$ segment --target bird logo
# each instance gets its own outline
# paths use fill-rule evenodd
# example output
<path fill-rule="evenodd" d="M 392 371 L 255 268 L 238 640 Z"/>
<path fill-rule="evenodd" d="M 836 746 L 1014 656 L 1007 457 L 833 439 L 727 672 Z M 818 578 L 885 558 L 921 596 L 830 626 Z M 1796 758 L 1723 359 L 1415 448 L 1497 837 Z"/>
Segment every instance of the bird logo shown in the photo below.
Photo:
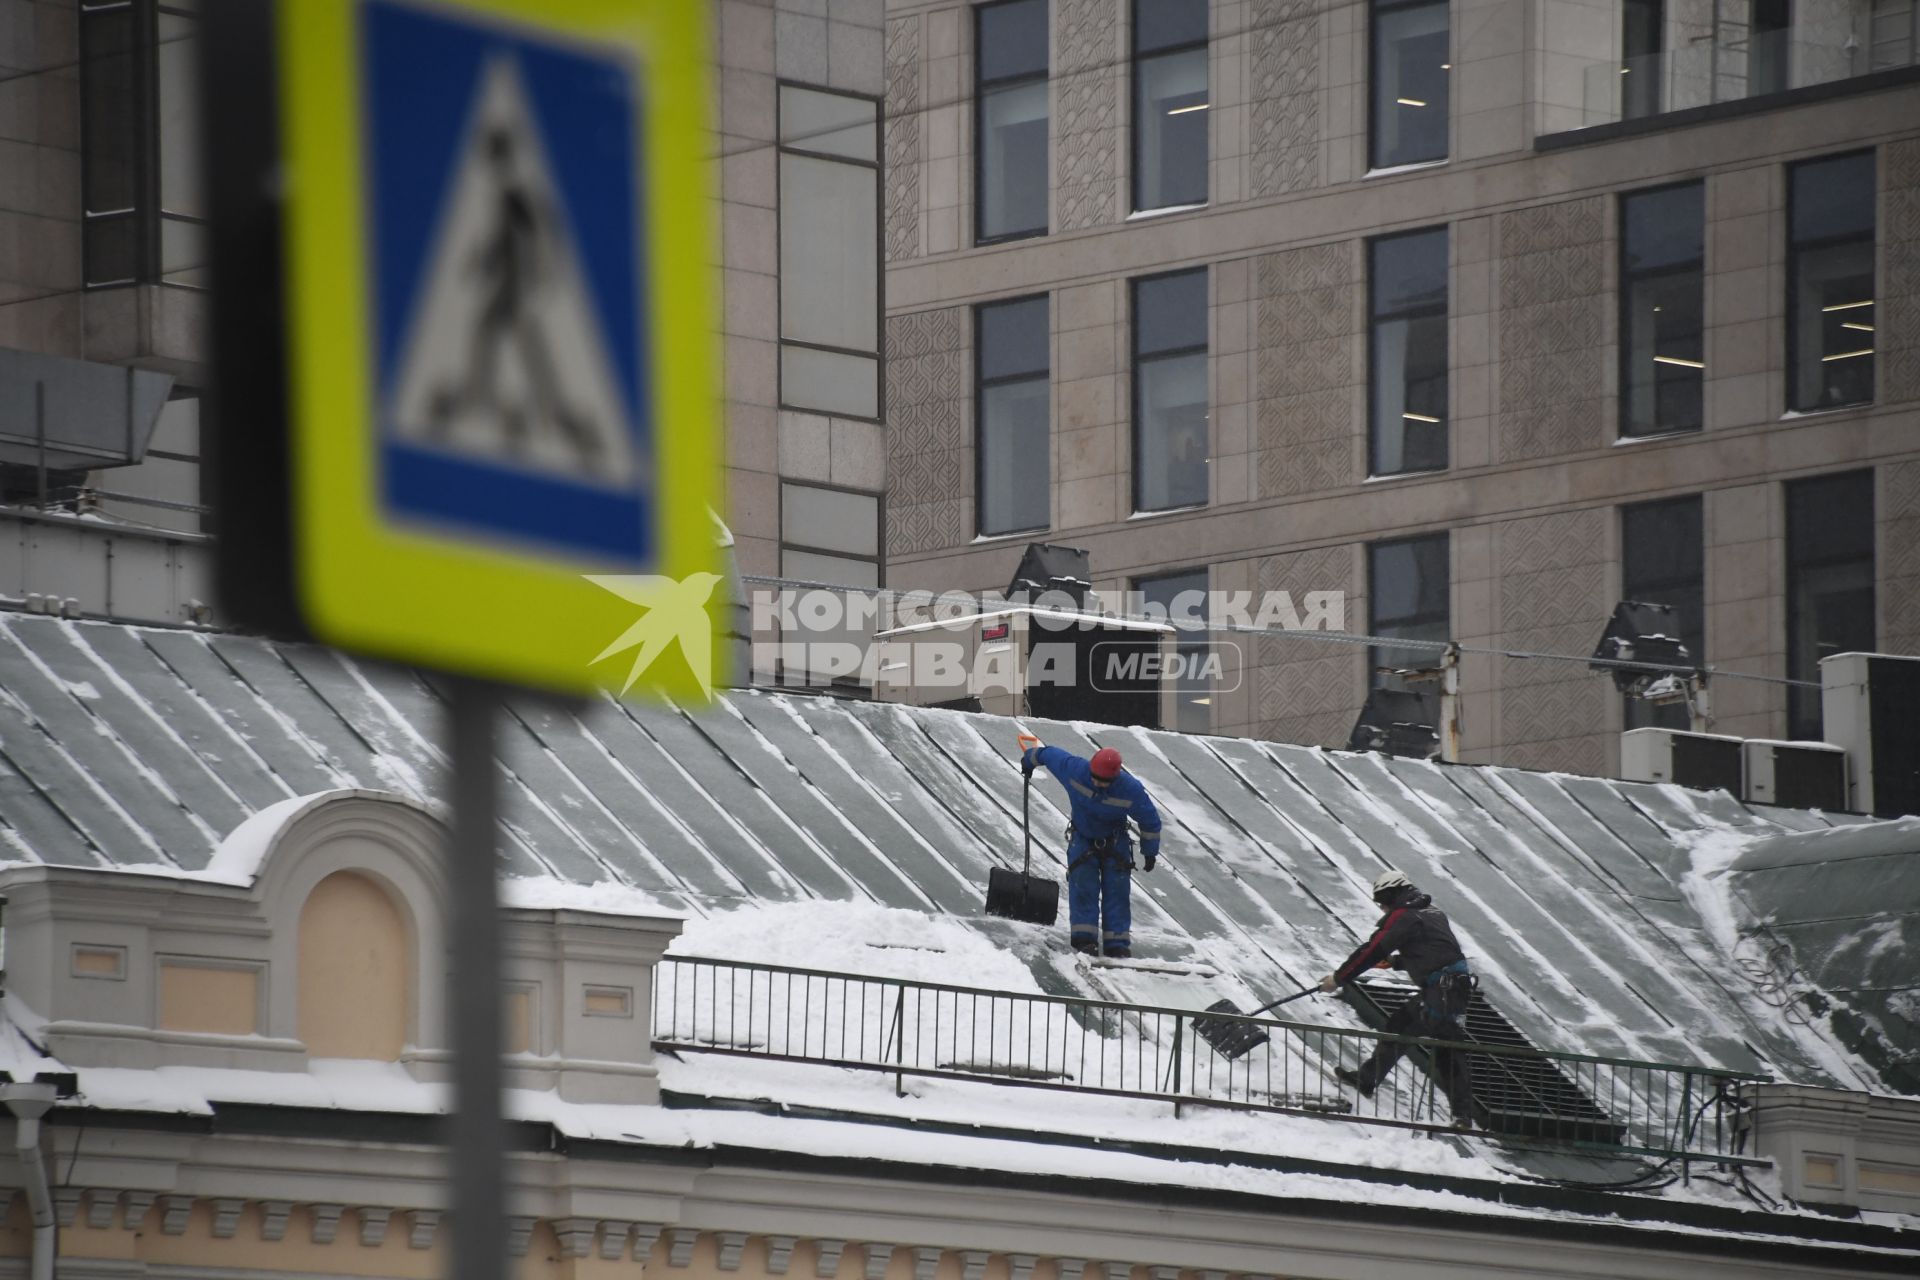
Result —
<path fill-rule="evenodd" d="M 621 693 L 626 695 L 649 667 L 676 642 L 703 695 L 712 696 L 712 622 L 707 605 L 721 575 L 702 571 L 678 580 L 660 575 L 584 575 L 593 583 L 644 609 L 645 613 L 592 660 L 591 666 L 632 647 L 638 649 Z"/>

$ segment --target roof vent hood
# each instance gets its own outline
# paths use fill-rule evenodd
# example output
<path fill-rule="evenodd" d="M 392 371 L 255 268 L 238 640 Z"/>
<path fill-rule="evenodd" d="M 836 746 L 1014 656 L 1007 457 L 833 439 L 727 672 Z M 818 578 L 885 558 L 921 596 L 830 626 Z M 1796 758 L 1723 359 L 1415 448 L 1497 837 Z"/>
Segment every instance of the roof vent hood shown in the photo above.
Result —
<path fill-rule="evenodd" d="M 0 463 L 60 470 L 86 470 L 124 466 L 140 462 L 175 381 L 171 374 L 0 348 Z"/>

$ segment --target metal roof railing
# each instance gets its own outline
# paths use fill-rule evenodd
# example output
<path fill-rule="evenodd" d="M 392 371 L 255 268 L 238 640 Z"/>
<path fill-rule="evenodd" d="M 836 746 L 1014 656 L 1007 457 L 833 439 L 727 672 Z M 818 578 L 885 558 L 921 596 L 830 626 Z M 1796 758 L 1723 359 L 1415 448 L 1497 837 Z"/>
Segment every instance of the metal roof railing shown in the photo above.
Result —
<path fill-rule="evenodd" d="M 1474 1085 L 1473 1126 L 1489 1136 L 1622 1155 L 1764 1165 L 1738 1152 L 1739 1087 L 1766 1077 L 1705 1067 L 1554 1052 L 1516 1045 L 1441 1041 L 1277 1019 L 978 988 L 699 957 L 667 956 L 654 968 L 651 1039 L 655 1050 L 720 1054 L 888 1073 L 902 1095 L 908 1075 L 1162 1101 L 1179 1108 L 1195 1105 L 1332 1118 L 1414 1130 L 1451 1132 L 1454 1120 L 1428 1076 L 1434 1051 L 1465 1052 Z M 1355 1067 L 1380 1041 L 1398 1041 L 1416 1067 L 1398 1070 L 1366 1099 L 1334 1079 L 1335 1067 Z M 1235 1057 L 1220 1053 L 1213 1041 L 1237 1039 L 1254 1045 Z"/>

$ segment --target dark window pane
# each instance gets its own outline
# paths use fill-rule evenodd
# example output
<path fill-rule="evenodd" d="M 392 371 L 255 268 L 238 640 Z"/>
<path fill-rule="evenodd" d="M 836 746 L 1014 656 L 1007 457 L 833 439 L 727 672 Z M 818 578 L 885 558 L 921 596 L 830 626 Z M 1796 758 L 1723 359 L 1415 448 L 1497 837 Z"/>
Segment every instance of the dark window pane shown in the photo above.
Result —
<path fill-rule="evenodd" d="M 1208 495 L 1207 273 L 1200 270 L 1136 281 L 1133 287 L 1134 373 L 1134 509 L 1150 511 L 1205 503 Z M 1185 351 L 1182 355 L 1158 354 Z"/>
<path fill-rule="evenodd" d="M 1205 42 L 1208 38 L 1208 0 L 1136 0 L 1134 46 L 1137 53 L 1147 53 L 1184 44 Z"/>
<path fill-rule="evenodd" d="M 1704 250 L 1704 200 L 1702 183 L 1689 184 L 1627 195 L 1622 198 L 1623 261 L 1627 269 L 1635 272 L 1676 267 L 1698 267 Z"/>
<path fill-rule="evenodd" d="M 1667 605 L 1673 609 L 1679 640 L 1687 647 L 1691 664 L 1703 665 L 1706 660 L 1704 641 L 1703 542 L 1702 503 L 1698 496 L 1622 507 L 1622 590 L 1624 600 Z M 1687 729 L 1691 722 L 1685 702 L 1658 706 L 1638 697 L 1625 699 L 1625 720 L 1627 729 L 1653 726 Z"/>
<path fill-rule="evenodd" d="M 1875 356 L 1874 245 L 1870 238 L 1793 250 L 1790 266 L 1793 400 L 1792 408 L 1807 411 L 1872 401 Z"/>
<path fill-rule="evenodd" d="M 1701 184 L 1686 185 L 1622 197 L 1621 406 L 1623 435 L 1634 435 L 1697 429 L 1702 426 L 1704 210 Z"/>
<path fill-rule="evenodd" d="M 1448 7 L 1444 2 L 1375 9 L 1373 43 L 1372 165 L 1375 169 L 1442 159 L 1447 155 L 1450 64 Z"/>
<path fill-rule="evenodd" d="M 1788 619 L 1788 675 L 1794 679 L 1820 682 L 1819 659 L 1838 653 L 1873 650 L 1875 639 L 1873 472 L 1861 471 L 1789 483 L 1787 487 Z M 1789 693 L 1789 736 L 1798 739 L 1819 739 L 1822 731 L 1820 690 L 1795 686 Z"/>
<path fill-rule="evenodd" d="M 1049 367 L 1049 321 L 1048 298 L 1042 296 L 982 306 L 979 310 L 980 377 L 990 380 L 1023 374 L 1046 373 Z"/>
<path fill-rule="evenodd" d="M 1664 6 L 1661 0 L 1625 0 L 1623 11 L 1623 59 L 1621 65 L 1622 110 L 1625 118 L 1636 118 L 1658 113 L 1661 109 L 1660 90 L 1663 79 L 1661 53 L 1664 47 Z"/>
<path fill-rule="evenodd" d="M 1371 402 L 1370 471 L 1376 475 L 1442 469 L 1447 465 L 1448 365 L 1447 304 L 1447 232 L 1442 229 L 1373 241 L 1370 246 L 1370 294 L 1373 319 L 1370 335 Z"/>
<path fill-rule="evenodd" d="M 1171 727 L 1181 732 L 1204 733 L 1211 729 L 1212 679 L 1199 675 L 1211 650 L 1208 632 L 1182 631 L 1175 645 L 1181 660 L 1181 676 L 1175 681 L 1176 721 Z M 1208 617 L 1208 575 L 1205 569 L 1137 580 L 1135 587 L 1149 616 L 1191 619 Z"/>
<path fill-rule="evenodd" d="M 1875 167 L 1871 152 L 1797 164 L 1790 171 L 1789 331 L 1789 404 L 1795 410 L 1814 410 L 1872 401 L 1875 358 Z"/>
<path fill-rule="evenodd" d="M 1791 240 L 1796 246 L 1840 237 L 1873 236 L 1875 224 L 1875 166 L 1873 153 L 1863 153 L 1801 163 L 1791 167 Z"/>
<path fill-rule="evenodd" d="M 1135 507 L 1142 512 L 1203 504 L 1207 499 L 1208 424 L 1207 357 L 1204 351 L 1186 355 L 1156 357 L 1136 363 Z"/>
<path fill-rule="evenodd" d="M 1135 65 L 1134 174 L 1135 208 L 1144 210 L 1207 202 L 1208 196 L 1208 121 L 1209 109 L 1208 54 L 1205 47 L 1140 59 Z"/>
<path fill-rule="evenodd" d="M 1032 74 L 1044 74 L 1048 68 L 1047 0 L 1014 0 L 1010 2 L 978 7 L 978 77 L 983 82 Z"/>
<path fill-rule="evenodd" d="M 97 285 L 133 282 L 139 278 L 141 222 L 136 214 L 126 213 L 117 215 L 89 218 L 83 224 L 83 254 L 86 284 Z"/>
<path fill-rule="evenodd" d="M 1040 79 L 981 92 L 978 102 L 979 190 L 977 238 L 984 240 L 1046 230 L 1048 221 L 1048 81 Z"/>
<path fill-rule="evenodd" d="M 1371 293 L 1373 314 L 1378 317 L 1410 310 L 1446 306 L 1448 270 L 1447 231 L 1442 229 L 1378 239 L 1371 242 L 1372 262 Z"/>
<path fill-rule="evenodd" d="M 1792 55 L 1791 30 L 1791 0 L 1752 0 L 1750 28 L 1748 33 L 1747 92 L 1749 96 L 1783 91 L 1789 87 L 1789 61 Z"/>
<path fill-rule="evenodd" d="M 85 13 L 81 18 L 81 96 L 84 127 L 83 204 L 89 212 L 107 212 L 133 208 L 139 201 L 138 161 L 144 113 L 140 107 L 140 77 L 135 55 L 134 12 L 130 7 Z"/>
<path fill-rule="evenodd" d="M 1441 534 L 1369 545 L 1369 633 L 1383 637 L 1439 641 L 1449 639 L 1450 623 L 1449 535 Z M 1439 655 L 1437 650 L 1382 646 L 1369 648 L 1373 685 L 1390 682 L 1379 674 L 1381 668 L 1402 669 L 1438 666 Z"/>
<path fill-rule="evenodd" d="M 1050 523 L 1050 408 L 1048 299 L 1041 297 L 983 306 L 976 311 L 980 383 L 976 394 L 978 458 L 976 519 L 979 533 L 989 535 L 1044 528 Z"/>
<path fill-rule="evenodd" d="M 1207 341 L 1207 276 L 1204 270 L 1138 280 L 1134 286 L 1135 352 L 1140 355 L 1204 346 Z"/>
<path fill-rule="evenodd" d="M 1049 383 L 1045 376 L 1015 380 L 981 388 L 979 395 L 979 475 L 978 532 L 984 536 L 1047 528 L 1050 522 L 1050 444 Z"/>

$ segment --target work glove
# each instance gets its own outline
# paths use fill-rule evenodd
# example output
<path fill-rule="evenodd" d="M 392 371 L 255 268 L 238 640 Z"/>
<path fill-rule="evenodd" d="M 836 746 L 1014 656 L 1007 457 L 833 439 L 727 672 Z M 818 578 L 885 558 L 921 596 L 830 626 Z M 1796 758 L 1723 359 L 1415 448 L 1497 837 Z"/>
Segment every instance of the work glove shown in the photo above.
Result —
<path fill-rule="evenodd" d="M 1331 993 L 1337 990 L 1339 984 L 1334 974 L 1329 974 L 1322 978 L 1319 984 L 1319 991 L 1326 993 Z"/>
<path fill-rule="evenodd" d="M 1144 856 L 1143 867 L 1143 871 L 1149 873 L 1153 871 L 1157 862 L 1157 855 L 1148 854 Z"/>
<path fill-rule="evenodd" d="M 1044 744 L 1035 736 L 1025 732 L 1020 732 L 1017 736 L 1017 743 L 1022 755 L 1022 765 L 1024 773 L 1031 774 L 1036 767 L 1031 752 Z"/>

